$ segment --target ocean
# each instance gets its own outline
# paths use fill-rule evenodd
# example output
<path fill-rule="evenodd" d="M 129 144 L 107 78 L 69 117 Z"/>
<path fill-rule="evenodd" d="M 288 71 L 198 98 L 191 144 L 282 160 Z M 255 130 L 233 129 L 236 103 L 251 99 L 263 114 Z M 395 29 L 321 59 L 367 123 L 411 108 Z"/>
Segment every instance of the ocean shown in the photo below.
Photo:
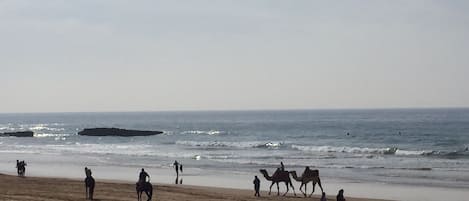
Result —
<path fill-rule="evenodd" d="M 233 172 L 237 174 L 259 175 L 258 169 L 276 170 L 282 160 L 287 170 L 302 171 L 306 165 L 319 170 L 323 183 L 330 179 L 338 179 L 356 182 L 373 182 L 456 188 L 469 188 L 469 109 L 379 109 L 357 110 L 296 110 L 274 111 L 228 111 L 152 112 L 75 113 L 0 114 L 0 132 L 31 130 L 35 132 L 34 138 L 0 137 L 1 172 L 13 172 L 16 159 L 23 159 L 28 161 L 28 171 L 54 164 L 52 167 L 74 167 L 81 170 L 84 166 L 97 167 L 125 167 L 136 171 L 128 174 L 135 178 L 140 167 L 171 170 L 171 165 L 176 159 L 183 164 L 184 168 L 198 170 L 191 173 L 201 176 L 215 172 Z M 113 127 L 131 129 L 165 131 L 162 135 L 139 137 L 93 137 L 76 135 L 80 130 L 93 127 Z M 47 170 L 60 177 L 64 170 Z"/>

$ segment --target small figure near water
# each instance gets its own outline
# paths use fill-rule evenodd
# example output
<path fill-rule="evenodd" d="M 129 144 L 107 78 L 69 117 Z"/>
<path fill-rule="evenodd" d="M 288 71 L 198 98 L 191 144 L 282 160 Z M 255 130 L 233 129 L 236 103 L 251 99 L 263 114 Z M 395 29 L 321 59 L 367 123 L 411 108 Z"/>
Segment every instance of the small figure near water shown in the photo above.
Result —
<path fill-rule="evenodd" d="M 254 196 L 260 197 L 260 192 L 259 194 L 260 186 L 260 181 L 256 175 L 253 182 L 254 186 L 255 192 Z"/>
<path fill-rule="evenodd" d="M 85 173 L 86 177 L 84 181 L 85 185 L 85 195 L 86 199 L 93 200 L 93 197 L 95 185 L 95 181 L 92 175 L 91 169 L 85 167 Z"/>
<path fill-rule="evenodd" d="M 339 201 L 346 201 L 346 199 L 345 199 L 343 194 L 344 192 L 344 190 L 342 189 L 340 189 L 337 195 L 336 200 Z"/>
<path fill-rule="evenodd" d="M 16 169 L 17 167 L 17 172 L 18 176 L 24 176 L 25 174 L 26 169 L 25 166 L 27 165 L 24 160 L 22 161 L 17 160 Z"/>
<path fill-rule="evenodd" d="M 179 176 L 179 164 L 176 159 L 174 163 L 173 164 L 173 165 L 175 168 L 176 174 L 178 178 Z"/>

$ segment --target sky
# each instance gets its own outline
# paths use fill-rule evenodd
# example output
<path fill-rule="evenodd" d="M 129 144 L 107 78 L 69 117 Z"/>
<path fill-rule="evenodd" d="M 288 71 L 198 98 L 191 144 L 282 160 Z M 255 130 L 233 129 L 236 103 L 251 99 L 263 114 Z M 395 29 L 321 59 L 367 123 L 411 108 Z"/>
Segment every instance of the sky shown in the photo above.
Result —
<path fill-rule="evenodd" d="M 367 108 L 459 107 L 469 107 L 469 1 L 407 0 L 314 1 L 306 0 L 287 1 L 283 0 L 183 0 L 179 1 L 89 0 L 72 1 L 60 0 L 0 0 L 0 113 L 31 112 L 151 111 L 186 110 L 243 110 L 288 109 Z"/>

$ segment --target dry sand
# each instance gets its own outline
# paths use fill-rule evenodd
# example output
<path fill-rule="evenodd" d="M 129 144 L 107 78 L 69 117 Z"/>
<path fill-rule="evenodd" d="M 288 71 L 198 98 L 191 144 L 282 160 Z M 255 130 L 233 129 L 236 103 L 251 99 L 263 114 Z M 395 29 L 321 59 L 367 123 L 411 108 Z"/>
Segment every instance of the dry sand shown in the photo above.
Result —
<path fill-rule="evenodd" d="M 84 182 L 78 180 L 59 178 L 21 177 L 0 174 L 0 200 L 5 201 L 61 201 L 84 200 Z M 258 198 L 253 196 L 253 191 L 234 189 L 205 187 L 182 185 L 154 184 L 154 195 L 153 200 L 166 201 L 236 201 L 271 200 L 282 200 L 286 201 L 295 200 L 319 200 L 319 197 L 307 198 L 302 198 L 298 194 L 296 198 L 292 195 L 287 195 L 286 197 L 268 196 L 266 192 L 261 192 L 262 197 Z M 136 200 L 135 184 L 117 181 L 101 181 L 97 180 L 94 196 L 95 200 L 106 201 L 119 201 Z M 347 198 L 347 201 L 379 201 L 375 199 Z M 329 197 L 329 200 L 335 200 L 335 198 Z M 145 194 L 143 199 L 147 200 Z"/>

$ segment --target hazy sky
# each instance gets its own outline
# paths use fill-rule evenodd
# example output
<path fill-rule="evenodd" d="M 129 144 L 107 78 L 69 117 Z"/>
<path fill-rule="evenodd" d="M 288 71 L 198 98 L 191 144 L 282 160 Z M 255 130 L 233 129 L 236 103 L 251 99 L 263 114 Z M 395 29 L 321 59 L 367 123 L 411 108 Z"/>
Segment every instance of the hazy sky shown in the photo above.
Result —
<path fill-rule="evenodd" d="M 252 109 L 434 107 L 469 107 L 469 1 L 393 0 L 345 1 L 277 0 L 210 0 L 164 1 L 82 0 L 78 1 L 54 0 L 0 0 L 0 112 L 120 111 Z"/>

